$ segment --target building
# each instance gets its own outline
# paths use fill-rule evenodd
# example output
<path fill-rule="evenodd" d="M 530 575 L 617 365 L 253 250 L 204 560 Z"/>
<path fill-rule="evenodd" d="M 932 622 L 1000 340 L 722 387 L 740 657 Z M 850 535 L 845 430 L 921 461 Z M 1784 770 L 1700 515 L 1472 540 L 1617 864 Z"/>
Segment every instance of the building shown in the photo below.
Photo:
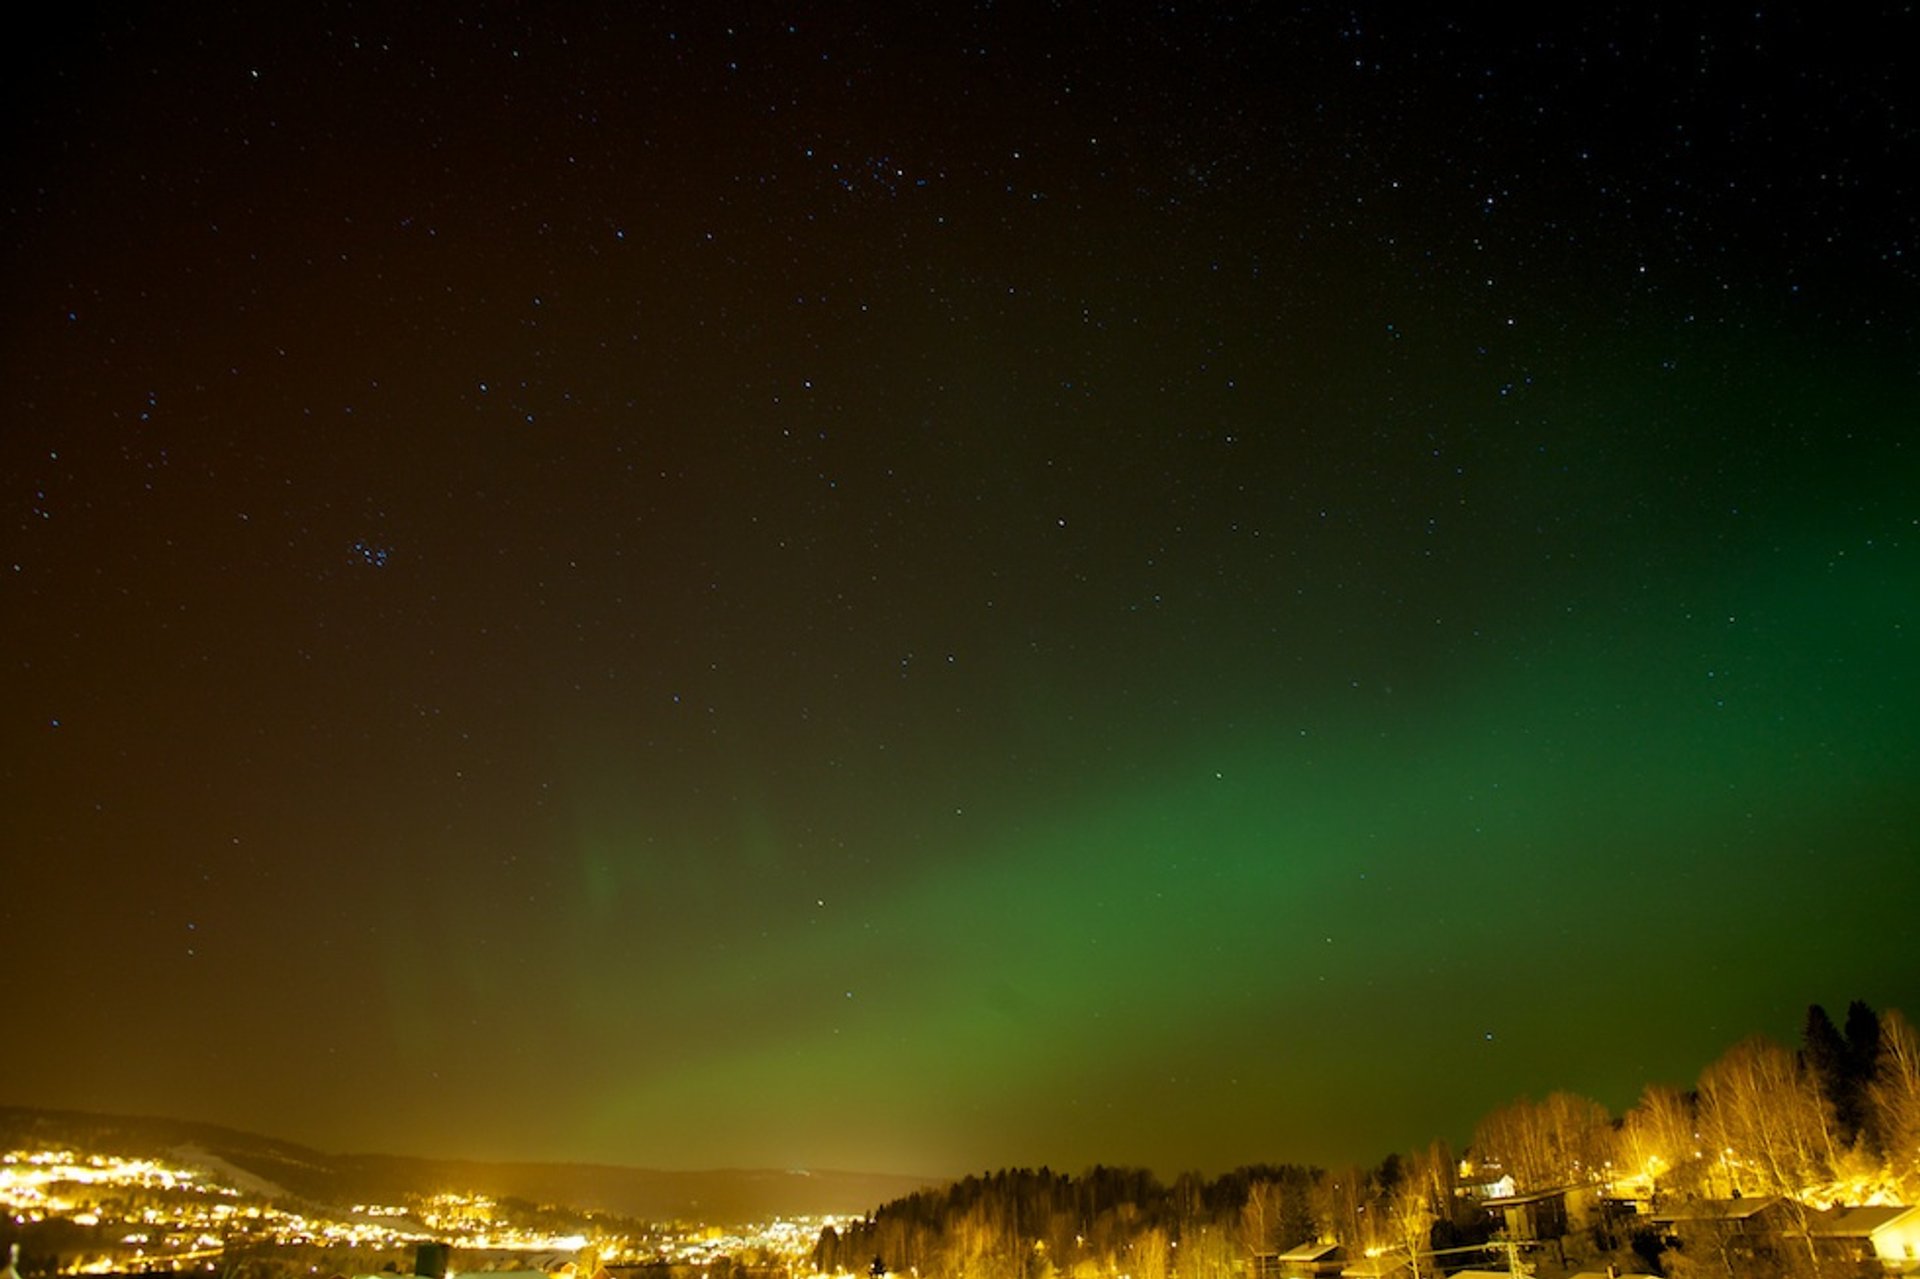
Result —
<path fill-rule="evenodd" d="M 1896 1205 L 1835 1208 L 1819 1215 L 1807 1226 L 1815 1248 L 1823 1257 L 1857 1263 L 1878 1260 L 1888 1274 L 1920 1274 L 1920 1208 Z"/>
<path fill-rule="evenodd" d="M 1277 1256 L 1277 1270 L 1280 1279 L 1335 1279 L 1347 1263 L 1347 1254 L 1340 1243 L 1304 1243 Z"/>
<path fill-rule="evenodd" d="M 1529 1194 L 1485 1199 L 1482 1206 L 1499 1221 L 1505 1238 L 1519 1242 L 1550 1241 L 1561 1239 L 1568 1233 L 1567 1191 L 1551 1190 Z"/>
<path fill-rule="evenodd" d="M 1804 1209 L 1776 1195 L 1720 1200 L 1698 1200 L 1672 1206 L 1652 1214 L 1650 1219 L 1669 1244 L 1685 1253 L 1718 1254 L 1734 1265 L 1743 1260 L 1757 1263 L 1779 1257 L 1783 1248 L 1792 1244 L 1805 1247 L 1804 1238 L 1798 1238 Z"/>
<path fill-rule="evenodd" d="M 1497 1168 L 1480 1168 L 1467 1161 L 1462 1161 L 1458 1168 L 1457 1195 L 1477 1201 L 1510 1197 L 1516 1193 L 1518 1188 L 1514 1177 Z"/>
<path fill-rule="evenodd" d="M 1787 1202 L 1779 1196 L 1757 1196 L 1748 1198 L 1697 1200 L 1671 1205 L 1650 1215 L 1653 1224 L 1678 1231 L 1692 1225 L 1706 1223 L 1725 1226 L 1738 1233 L 1755 1234 L 1782 1231 L 1789 1215 Z"/>
<path fill-rule="evenodd" d="M 1411 1260 L 1404 1253 L 1385 1253 L 1376 1256 L 1364 1257 L 1351 1262 L 1338 1272 L 1342 1279 L 1405 1279 L 1412 1274 Z"/>

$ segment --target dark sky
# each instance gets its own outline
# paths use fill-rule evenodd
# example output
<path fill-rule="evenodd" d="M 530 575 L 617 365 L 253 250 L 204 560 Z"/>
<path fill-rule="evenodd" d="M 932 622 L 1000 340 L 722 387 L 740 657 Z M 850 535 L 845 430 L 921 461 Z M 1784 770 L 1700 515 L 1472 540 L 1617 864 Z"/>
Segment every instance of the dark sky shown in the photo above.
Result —
<path fill-rule="evenodd" d="M 1285 5 L 526 5 L 87 6 L 7 51 L 0 359 L 0 923 L 12 961 L 0 1100 L 220 1120 L 340 1150 L 952 1173 L 1016 1163 L 1218 1169 L 1253 1160 L 1348 1161 L 1467 1132 L 1493 1104 L 1566 1086 L 1622 1109 L 1646 1081 L 1681 1083 L 1749 1031 L 1791 1037 L 1810 1001 L 1920 1008 L 1920 523 L 1916 143 L 1911 6 L 1547 6 L 1523 21 Z"/>

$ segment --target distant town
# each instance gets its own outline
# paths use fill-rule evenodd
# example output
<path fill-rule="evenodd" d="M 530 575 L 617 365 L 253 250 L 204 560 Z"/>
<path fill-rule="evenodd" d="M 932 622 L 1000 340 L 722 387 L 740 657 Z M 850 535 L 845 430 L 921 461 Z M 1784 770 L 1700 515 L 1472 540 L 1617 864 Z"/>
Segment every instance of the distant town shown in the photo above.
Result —
<path fill-rule="evenodd" d="M 238 1279 L 282 1275 L 414 1274 L 422 1263 L 457 1272 L 533 1272 L 586 1279 L 605 1266 L 712 1275 L 740 1270 L 788 1272 L 811 1254 L 822 1231 L 848 1223 L 831 1215 L 783 1217 L 753 1223 L 690 1221 L 655 1223 L 477 1194 L 438 1193 L 409 1196 L 396 1203 L 358 1203 L 332 1210 L 314 1204 L 292 1208 L 243 1185 L 248 1176 L 221 1177 L 217 1158 L 168 1160 L 102 1151 L 27 1148 L 0 1153 L 0 1201 L 20 1250 L 14 1268 L 24 1274 L 114 1274 L 197 1271 Z"/>

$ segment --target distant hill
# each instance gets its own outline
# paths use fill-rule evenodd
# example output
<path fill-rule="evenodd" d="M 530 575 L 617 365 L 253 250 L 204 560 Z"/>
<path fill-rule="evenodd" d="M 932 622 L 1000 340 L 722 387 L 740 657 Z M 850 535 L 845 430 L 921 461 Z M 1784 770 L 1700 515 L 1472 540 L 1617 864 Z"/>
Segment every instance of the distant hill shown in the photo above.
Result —
<path fill-rule="evenodd" d="M 933 1183 L 931 1178 L 832 1171 L 723 1170 L 663 1171 L 609 1165 L 443 1161 L 387 1156 L 343 1156 L 336 1160 L 343 1183 L 355 1186 L 355 1200 L 373 1203 L 401 1189 L 460 1190 L 607 1212 L 653 1221 L 700 1220 L 718 1223 L 761 1221 L 777 1216 L 862 1213 Z"/>
<path fill-rule="evenodd" d="M 167 1119 L 0 1106 L 0 1148 L 46 1145 L 174 1160 L 207 1168 L 251 1193 L 336 1206 L 391 1201 L 402 1195 L 451 1191 L 515 1198 L 654 1221 L 694 1220 L 725 1224 L 765 1220 L 777 1216 L 862 1213 L 933 1183 L 934 1179 L 900 1175 L 825 1171 L 724 1170 L 670 1171 L 592 1164 L 449 1161 L 404 1156 L 325 1153 L 283 1140 L 209 1124 Z"/>

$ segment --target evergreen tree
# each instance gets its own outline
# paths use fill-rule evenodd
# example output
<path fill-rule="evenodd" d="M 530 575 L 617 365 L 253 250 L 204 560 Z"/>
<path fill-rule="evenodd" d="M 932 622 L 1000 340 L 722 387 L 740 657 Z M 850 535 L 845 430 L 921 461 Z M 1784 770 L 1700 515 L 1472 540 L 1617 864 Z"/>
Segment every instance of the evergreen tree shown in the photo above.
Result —
<path fill-rule="evenodd" d="M 1841 1148 L 1851 1145 L 1857 1132 L 1857 1122 L 1850 1128 L 1848 1124 L 1846 1099 L 1849 1093 L 1848 1060 L 1847 1044 L 1823 1006 L 1814 1003 L 1808 1008 L 1799 1056 L 1801 1069 L 1818 1093 L 1834 1121 L 1834 1144 Z"/>
<path fill-rule="evenodd" d="M 1875 1147 L 1869 1092 L 1879 1067 L 1883 1049 L 1882 1019 L 1865 1001 L 1856 999 L 1849 1005 L 1845 1026 L 1845 1073 L 1847 1086 L 1845 1096 L 1835 1101 L 1840 1124 L 1851 1140 L 1865 1137 L 1871 1149 Z"/>

